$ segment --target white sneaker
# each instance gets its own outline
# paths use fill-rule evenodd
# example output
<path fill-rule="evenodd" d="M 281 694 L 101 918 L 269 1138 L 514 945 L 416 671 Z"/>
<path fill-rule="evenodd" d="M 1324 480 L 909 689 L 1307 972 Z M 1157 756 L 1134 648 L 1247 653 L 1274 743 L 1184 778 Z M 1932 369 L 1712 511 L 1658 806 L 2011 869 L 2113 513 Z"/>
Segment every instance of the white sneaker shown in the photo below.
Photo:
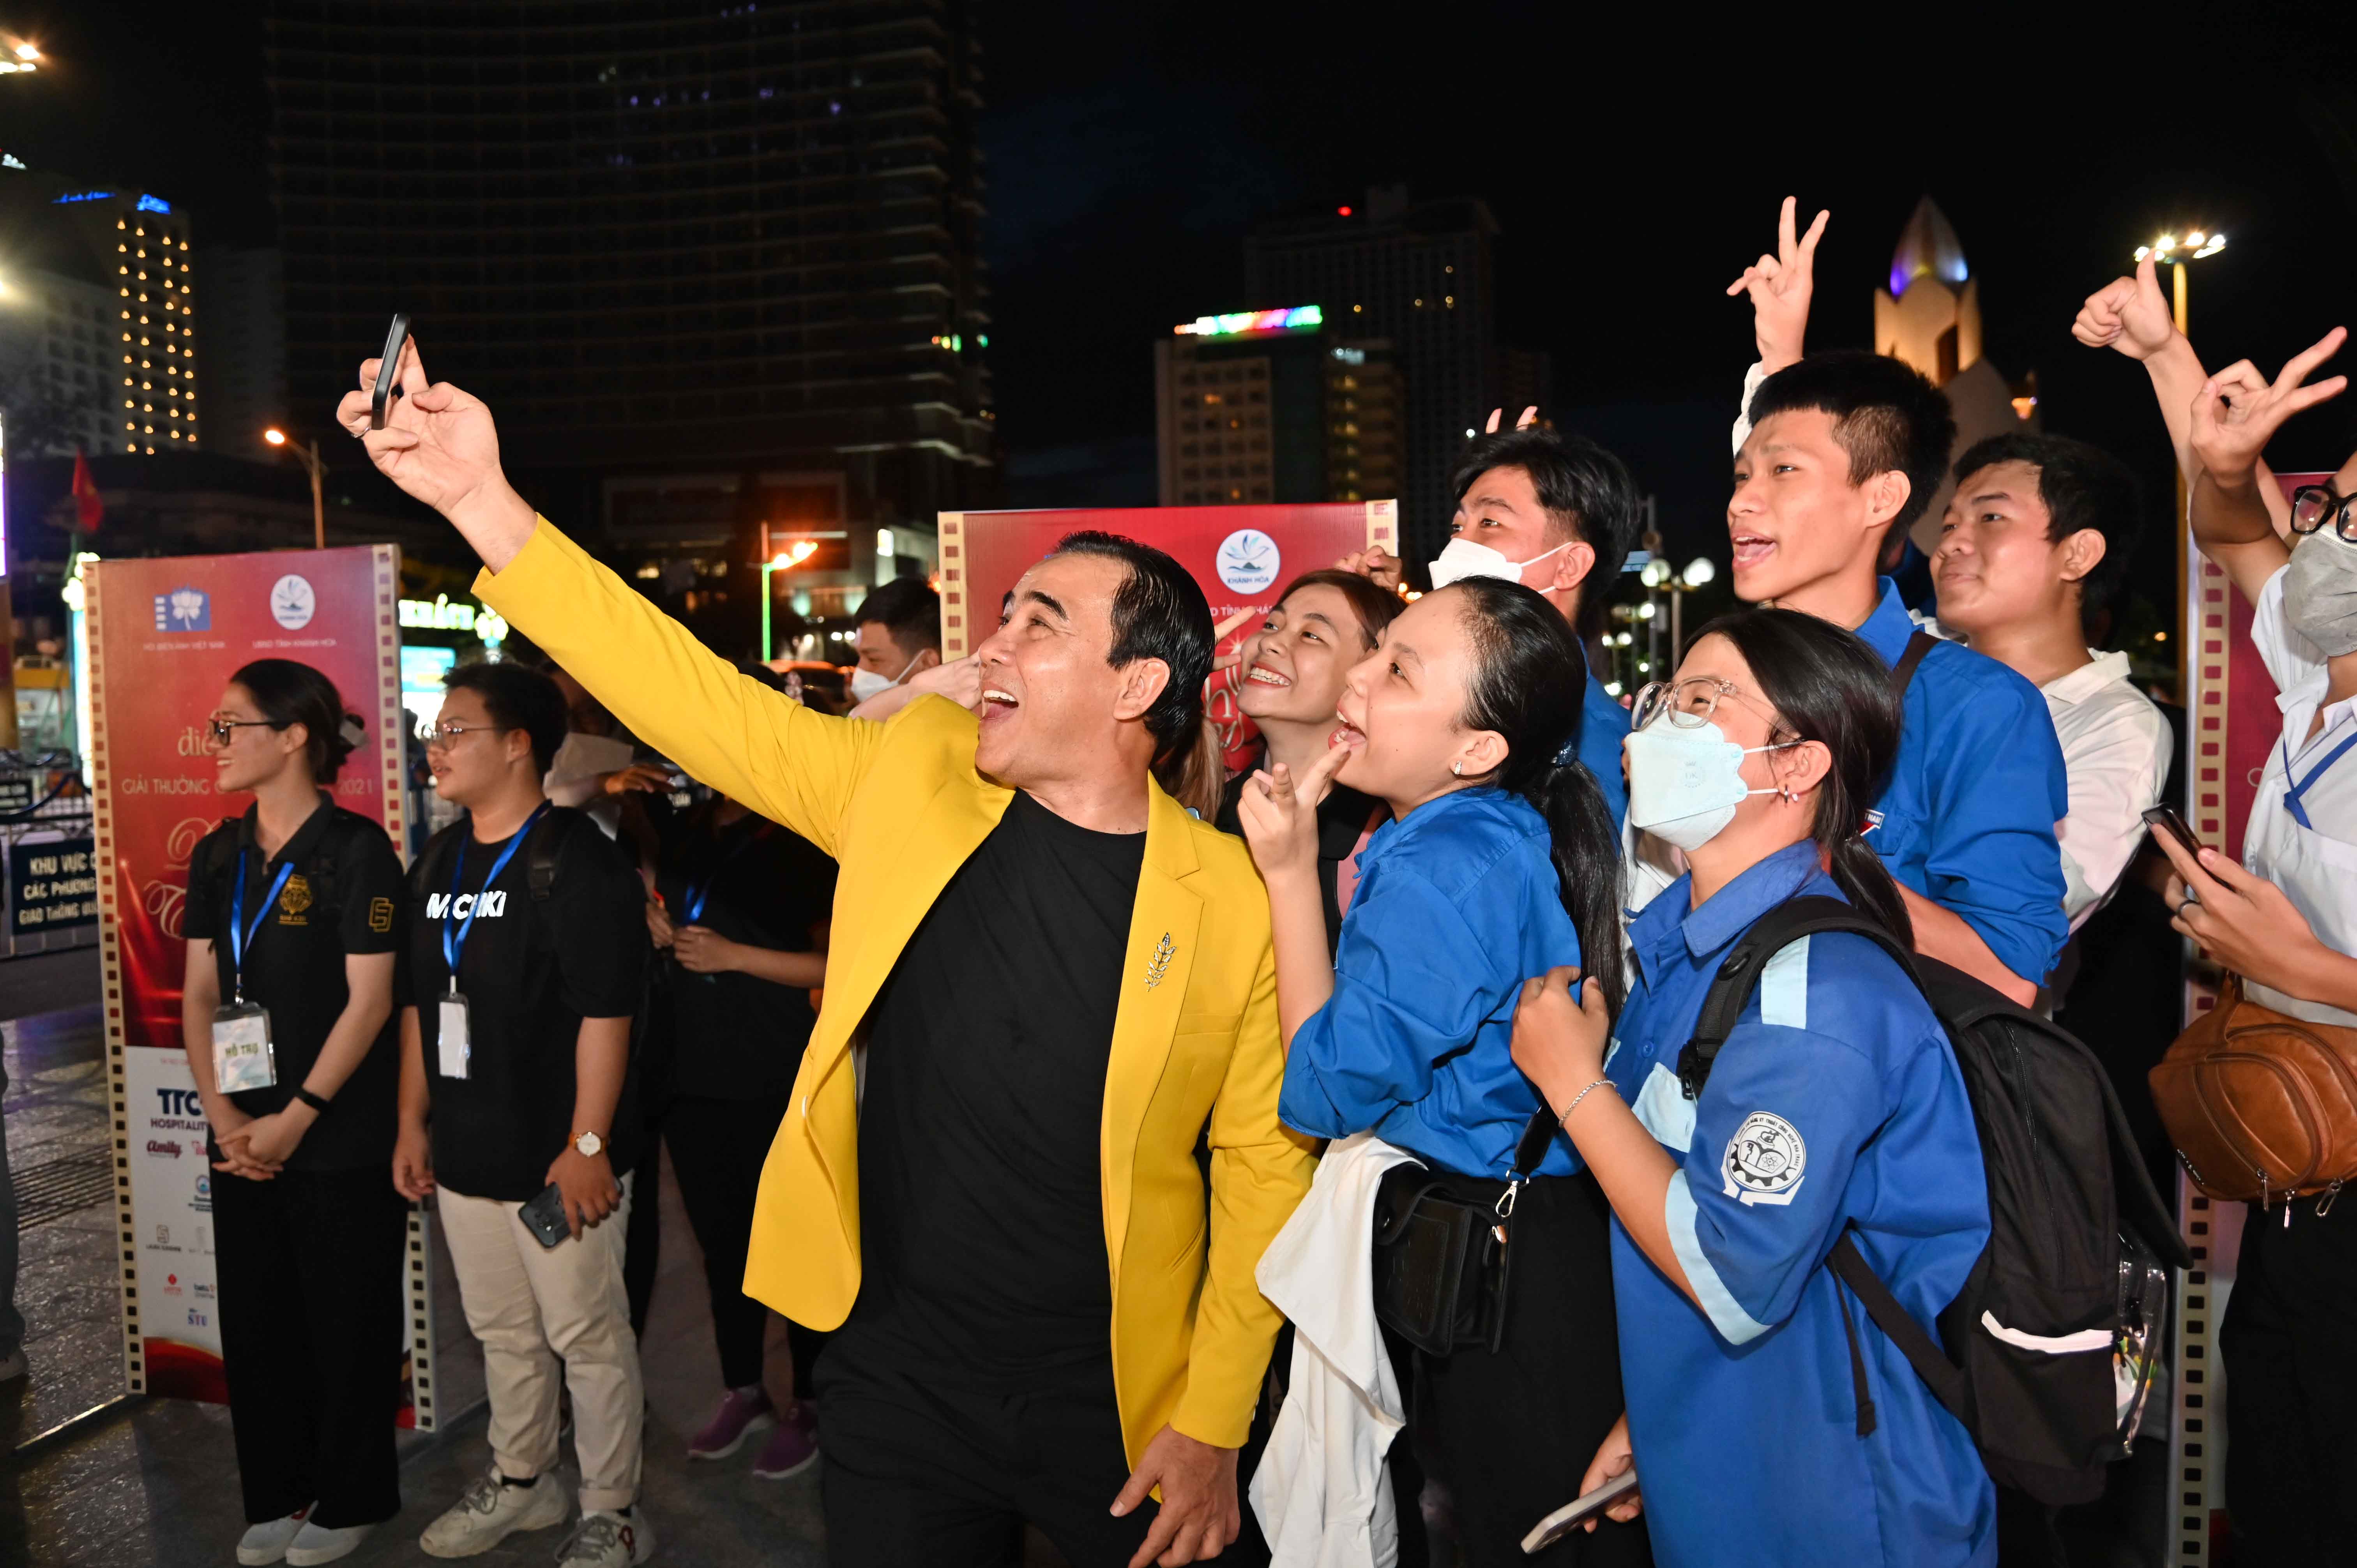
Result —
<path fill-rule="evenodd" d="M 329 1529 L 307 1520 L 285 1552 L 285 1562 L 292 1568 L 308 1568 L 334 1562 L 350 1553 L 365 1540 L 375 1527 L 371 1524 Z"/>
<path fill-rule="evenodd" d="M 236 1552 L 238 1562 L 249 1568 L 257 1568 L 280 1562 L 285 1558 L 290 1545 L 303 1528 L 312 1504 L 288 1516 L 251 1525 L 241 1539 Z"/>
<path fill-rule="evenodd" d="M 555 1558 L 560 1568 L 628 1568 L 649 1562 L 654 1551 L 653 1532 L 641 1509 L 634 1509 L 627 1515 L 603 1510 L 586 1512 Z"/>
<path fill-rule="evenodd" d="M 490 1550 L 515 1531 L 544 1529 L 562 1522 L 571 1509 L 568 1498 L 553 1475 L 542 1474 L 530 1487 L 507 1485 L 495 1467 L 471 1486 L 457 1503 L 425 1529 L 419 1545 L 429 1555 L 445 1558 L 473 1556 Z"/>

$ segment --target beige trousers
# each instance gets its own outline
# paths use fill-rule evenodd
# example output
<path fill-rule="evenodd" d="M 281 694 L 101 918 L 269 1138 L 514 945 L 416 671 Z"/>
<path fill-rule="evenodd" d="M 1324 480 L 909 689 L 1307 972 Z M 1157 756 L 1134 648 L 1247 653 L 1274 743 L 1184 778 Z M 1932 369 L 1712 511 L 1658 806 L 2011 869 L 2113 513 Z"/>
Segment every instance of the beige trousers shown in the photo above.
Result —
<path fill-rule="evenodd" d="M 483 1347 L 489 1403 L 489 1441 L 500 1473 L 518 1479 L 552 1472 L 559 1455 L 559 1375 L 571 1391 L 583 1510 L 629 1509 L 638 1499 L 641 1469 L 643 1386 L 623 1277 L 624 1238 L 633 1179 L 624 1176 L 620 1206 L 604 1220 L 545 1250 L 517 1216 L 522 1204 L 468 1197 L 442 1186 L 436 1203 L 470 1328 Z"/>

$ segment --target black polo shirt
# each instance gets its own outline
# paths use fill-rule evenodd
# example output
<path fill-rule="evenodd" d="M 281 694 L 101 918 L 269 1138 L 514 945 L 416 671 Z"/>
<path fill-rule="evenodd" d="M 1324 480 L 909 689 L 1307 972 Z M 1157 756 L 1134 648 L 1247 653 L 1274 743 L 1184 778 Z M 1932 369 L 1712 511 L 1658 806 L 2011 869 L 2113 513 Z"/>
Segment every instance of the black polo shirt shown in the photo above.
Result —
<path fill-rule="evenodd" d="M 583 1018 L 631 1017 L 640 1004 L 651 941 L 645 926 L 645 889 L 629 858 L 582 812 L 556 808 L 545 813 L 495 879 L 485 883 L 505 843 L 477 843 L 468 818 L 437 835 L 420 857 L 409 908 L 405 1002 L 416 1007 L 431 1105 L 436 1181 L 463 1195 L 514 1202 L 528 1200 L 547 1186 L 546 1171 L 573 1134 L 577 1036 Z M 440 1074 L 438 1000 L 450 989 L 442 940 L 455 882 L 458 894 L 473 896 L 474 917 L 460 958 L 457 989 L 468 999 L 471 1047 L 467 1079 Z M 630 1170 L 640 1144 L 634 1083 L 627 1079 L 608 1133 L 609 1156 L 617 1177 Z M 531 869 L 543 854 L 552 856 L 545 898 L 532 895 Z"/>
<path fill-rule="evenodd" d="M 658 885 L 666 909 L 676 925 L 700 924 L 728 940 L 773 950 L 804 952 L 813 950 L 812 927 L 829 918 L 836 879 L 835 863 L 788 829 L 752 814 L 716 831 L 701 811 L 665 831 Z M 737 972 L 696 975 L 665 960 L 674 1041 L 668 1089 L 679 1096 L 730 1100 L 789 1095 L 815 1020 L 809 992 Z M 700 916 L 691 913 L 697 894 L 704 896 Z"/>
<path fill-rule="evenodd" d="M 276 1074 L 274 1086 L 234 1093 L 231 1101 L 251 1116 L 271 1114 L 286 1105 L 313 1066 L 349 1000 L 345 956 L 396 951 L 406 893 L 401 864 L 384 830 L 373 821 L 334 806 L 323 792 L 321 803 L 274 856 L 264 856 L 256 841 L 257 807 L 213 830 L 192 854 L 183 933 L 189 940 L 212 940 L 221 995 L 226 1003 L 236 991 L 230 924 L 240 852 L 244 851 L 246 922 L 262 918 L 244 955 L 243 992 L 270 1013 Z M 395 1006 L 369 1052 L 286 1162 L 290 1169 L 340 1170 L 389 1165 L 396 1126 L 399 994 Z M 293 869 L 266 916 L 263 905 L 283 865 Z"/>

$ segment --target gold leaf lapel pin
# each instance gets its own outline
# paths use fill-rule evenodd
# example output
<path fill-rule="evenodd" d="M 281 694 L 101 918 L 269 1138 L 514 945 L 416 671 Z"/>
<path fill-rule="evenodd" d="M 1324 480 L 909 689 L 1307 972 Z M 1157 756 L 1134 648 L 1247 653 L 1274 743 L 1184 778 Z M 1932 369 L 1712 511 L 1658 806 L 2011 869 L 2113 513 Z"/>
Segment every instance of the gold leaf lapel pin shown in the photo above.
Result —
<path fill-rule="evenodd" d="M 1145 988 L 1150 991 L 1157 987 L 1166 977 L 1168 968 L 1175 953 L 1175 947 L 1170 933 L 1165 932 L 1151 955 L 1145 977 Z"/>

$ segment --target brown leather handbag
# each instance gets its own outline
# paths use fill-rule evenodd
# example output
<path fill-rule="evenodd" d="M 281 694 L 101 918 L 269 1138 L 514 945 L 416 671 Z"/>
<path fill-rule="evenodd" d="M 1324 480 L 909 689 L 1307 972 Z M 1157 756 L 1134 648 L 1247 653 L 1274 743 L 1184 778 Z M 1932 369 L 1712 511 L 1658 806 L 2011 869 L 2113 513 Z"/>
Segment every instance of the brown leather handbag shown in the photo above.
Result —
<path fill-rule="evenodd" d="M 2268 1203 L 2320 1193 L 2328 1204 L 2345 1181 L 2357 1177 L 2357 1028 L 2306 1022 L 2244 999 L 2240 976 L 2229 976 L 2215 1006 L 2184 1031 L 2148 1076 L 2156 1108 L 2195 1186 L 2213 1199 Z"/>

